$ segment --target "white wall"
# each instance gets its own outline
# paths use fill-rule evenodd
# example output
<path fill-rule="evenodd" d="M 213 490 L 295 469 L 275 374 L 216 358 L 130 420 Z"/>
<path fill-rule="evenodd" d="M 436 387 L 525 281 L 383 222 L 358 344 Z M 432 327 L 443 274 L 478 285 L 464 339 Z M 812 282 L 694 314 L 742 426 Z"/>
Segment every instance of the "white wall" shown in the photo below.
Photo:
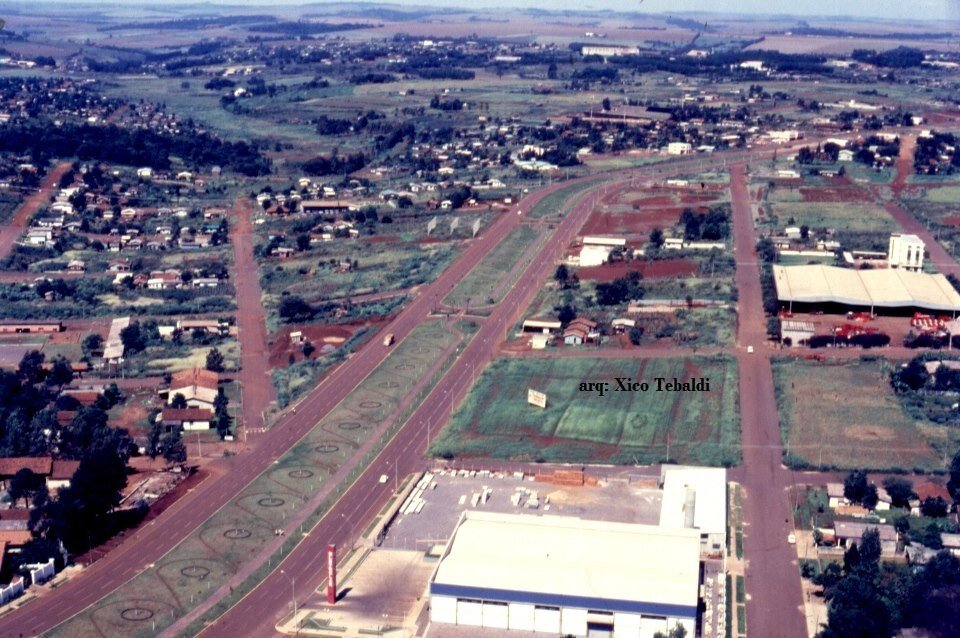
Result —
<path fill-rule="evenodd" d="M 508 629 L 508 604 L 490 603 L 485 602 L 483 605 L 482 616 L 483 626 L 489 628 Z"/>
<path fill-rule="evenodd" d="M 587 633 L 587 610 L 583 609 L 565 608 L 561 612 L 561 631 L 564 635 L 585 636 Z"/>
<path fill-rule="evenodd" d="M 534 605 L 530 604 L 509 603 L 509 629 L 513 630 L 530 631 L 534 631 Z"/>
<path fill-rule="evenodd" d="M 551 609 L 535 608 L 534 613 L 534 631 L 559 634 L 561 626 L 560 619 L 560 611 Z"/>
<path fill-rule="evenodd" d="M 430 600 L 430 617 L 432 622 L 456 624 L 456 598 L 447 596 L 439 596 L 433 595 Z"/>
<path fill-rule="evenodd" d="M 456 612 L 456 624 L 461 625 L 478 626 L 482 626 L 482 603 L 478 602 L 471 602 L 458 600 Z"/>

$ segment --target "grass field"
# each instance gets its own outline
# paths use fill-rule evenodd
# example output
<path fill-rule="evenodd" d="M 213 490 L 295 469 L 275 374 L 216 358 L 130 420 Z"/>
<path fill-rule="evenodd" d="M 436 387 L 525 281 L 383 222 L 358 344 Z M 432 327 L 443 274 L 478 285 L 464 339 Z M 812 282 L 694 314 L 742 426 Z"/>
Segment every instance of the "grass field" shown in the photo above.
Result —
<path fill-rule="evenodd" d="M 951 204 L 955 205 L 960 204 L 960 187 L 956 186 L 945 186 L 945 187 L 925 189 L 924 200 L 932 203 Z"/>
<path fill-rule="evenodd" d="M 851 362 L 837 365 L 825 365 L 815 362 L 783 359 L 774 362 L 774 372 L 782 435 L 789 462 L 793 465 L 830 468 L 905 469 L 942 470 L 960 443 L 960 433 L 948 428 L 910 418 L 900 405 L 890 386 L 887 364 L 884 360 Z"/>
<path fill-rule="evenodd" d="M 536 244 L 541 237 L 536 228 L 526 225 L 520 225 L 513 229 L 499 245 L 495 248 L 465 277 L 457 285 L 443 301 L 444 304 L 455 306 L 481 306 L 498 301 L 509 288 L 511 281 L 506 280 L 515 266 L 523 261 L 528 262 L 533 253 L 526 252 Z"/>
<path fill-rule="evenodd" d="M 470 395 L 431 449 L 440 456 L 485 456 L 501 458 L 580 462 L 651 463 L 668 459 L 672 461 L 717 465 L 737 463 L 740 459 L 736 367 L 731 359 L 694 357 L 683 359 L 618 360 L 598 359 L 501 359 L 493 362 L 478 380 Z M 710 392 L 694 393 L 656 391 L 655 377 L 687 379 L 700 376 L 710 378 Z M 615 377 L 628 377 L 651 384 L 647 392 L 615 392 Z M 548 401 L 546 410 L 526 404 L 528 387 L 547 393 Z M 581 383 L 598 382 L 609 384 L 603 397 L 596 391 L 580 391 Z"/>
<path fill-rule="evenodd" d="M 866 204 L 844 203 L 780 203 L 773 205 L 773 211 L 779 225 L 787 225 L 790 218 L 794 218 L 794 224 L 798 226 L 806 225 L 812 228 L 831 228 L 837 230 L 866 231 L 888 231 L 895 232 L 899 230 L 899 226 L 888 213 L 879 207 Z"/>
<path fill-rule="evenodd" d="M 399 409 L 402 399 L 416 390 L 419 401 L 451 359 L 460 336 L 438 322 L 426 322 L 393 348 L 388 357 L 302 439 L 209 519 L 154 564 L 149 566 L 115 592 L 46 634 L 52 636 L 116 638 L 145 634 L 141 621 L 124 618 L 124 609 L 142 608 L 153 612 L 156 623 L 154 635 L 223 585 L 246 562 L 261 556 L 266 570 L 266 556 L 275 554 L 267 545 L 276 539 L 272 530 L 282 527 L 298 512 L 307 507 L 312 522 L 342 491 L 342 485 L 325 498 L 318 496 L 333 475 L 386 422 L 397 423 L 410 413 Z M 288 534 L 286 551 L 299 534 Z M 428 387 L 417 390 L 422 382 Z M 377 450 L 384 440 L 378 439 Z"/>

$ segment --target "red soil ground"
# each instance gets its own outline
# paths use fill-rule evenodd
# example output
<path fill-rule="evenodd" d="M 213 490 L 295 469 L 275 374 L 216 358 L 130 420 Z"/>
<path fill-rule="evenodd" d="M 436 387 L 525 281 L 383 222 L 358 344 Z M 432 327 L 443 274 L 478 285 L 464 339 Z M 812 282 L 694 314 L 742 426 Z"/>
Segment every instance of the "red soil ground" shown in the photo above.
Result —
<path fill-rule="evenodd" d="M 395 242 L 400 241 L 400 238 L 395 236 L 371 236 L 364 239 L 365 243 L 382 243 Z"/>
<path fill-rule="evenodd" d="M 673 259 L 647 262 L 637 262 L 629 263 L 625 262 L 606 264 L 594 267 L 580 268 L 576 272 L 580 280 L 611 281 L 632 271 L 639 271 L 645 279 L 656 279 L 674 277 L 687 277 L 697 274 L 697 265 L 694 261 L 686 259 Z"/>
<path fill-rule="evenodd" d="M 276 333 L 270 336 L 270 362 L 271 368 L 289 365 L 289 355 L 293 353 L 298 361 L 303 359 L 302 344 L 291 344 L 289 338 L 290 332 L 299 331 L 303 333 L 305 340 L 313 344 L 318 355 L 337 348 L 341 345 L 363 326 L 355 325 L 308 325 L 300 326 L 292 325 L 283 327 Z"/>

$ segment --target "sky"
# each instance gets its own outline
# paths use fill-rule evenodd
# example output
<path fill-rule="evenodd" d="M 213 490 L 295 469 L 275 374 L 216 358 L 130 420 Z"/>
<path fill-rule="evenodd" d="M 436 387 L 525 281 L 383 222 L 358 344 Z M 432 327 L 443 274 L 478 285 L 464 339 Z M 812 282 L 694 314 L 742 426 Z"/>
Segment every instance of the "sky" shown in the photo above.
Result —
<path fill-rule="evenodd" d="M 386 4 L 477 7 L 534 7 L 546 9 L 612 10 L 660 13 L 703 12 L 791 15 L 813 17 L 846 16 L 880 18 L 899 20 L 960 21 L 960 0 L 658 0 L 378 0 Z M 298 5 L 308 3 L 303 0 L 206 0 L 209 4 L 224 5 Z M 197 0 L 164 0 L 164 4 L 198 4 Z M 38 0 L 46 4 L 83 2 L 88 0 Z M 114 4 L 108 0 L 97 4 L 108 5 Z"/>

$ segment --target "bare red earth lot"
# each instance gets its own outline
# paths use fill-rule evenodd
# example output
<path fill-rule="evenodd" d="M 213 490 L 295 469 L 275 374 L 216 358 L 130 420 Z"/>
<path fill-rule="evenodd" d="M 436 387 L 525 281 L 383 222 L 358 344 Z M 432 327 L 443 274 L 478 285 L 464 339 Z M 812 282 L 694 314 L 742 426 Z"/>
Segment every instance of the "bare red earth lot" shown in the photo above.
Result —
<path fill-rule="evenodd" d="M 675 277 L 687 277 L 695 275 L 698 269 L 696 262 L 688 259 L 672 259 L 647 262 L 636 262 L 632 263 L 622 262 L 577 269 L 577 275 L 581 280 L 610 281 L 634 271 L 640 272 L 645 279 L 655 279 Z"/>
<path fill-rule="evenodd" d="M 270 353 L 269 359 L 271 368 L 284 366 L 289 364 L 289 355 L 293 353 L 298 361 L 303 359 L 302 350 L 303 344 L 291 344 L 289 336 L 291 332 L 300 331 L 303 335 L 305 341 L 309 341 L 316 349 L 316 354 L 324 354 L 339 347 L 363 326 L 358 324 L 346 325 L 305 325 L 301 326 L 293 325 L 282 327 L 278 332 L 271 336 Z"/>
<path fill-rule="evenodd" d="M 805 202 L 830 203 L 839 203 L 856 202 L 862 200 L 862 194 L 856 189 L 840 187 L 825 187 L 823 188 L 800 188 L 799 190 Z"/>

